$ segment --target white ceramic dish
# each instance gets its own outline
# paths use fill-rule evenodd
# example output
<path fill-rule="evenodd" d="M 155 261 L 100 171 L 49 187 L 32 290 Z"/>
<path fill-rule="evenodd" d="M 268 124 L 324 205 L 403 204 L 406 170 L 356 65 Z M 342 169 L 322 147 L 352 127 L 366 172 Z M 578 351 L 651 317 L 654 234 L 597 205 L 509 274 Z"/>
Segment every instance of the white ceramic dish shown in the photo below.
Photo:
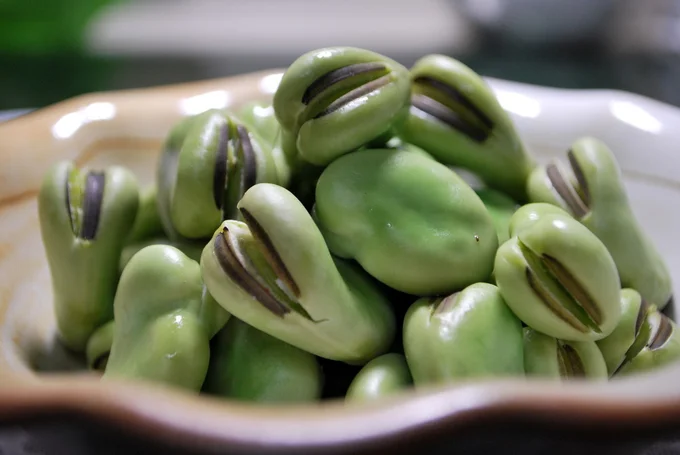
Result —
<path fill-rule="evenodd" d="M 226 79 L 133 91 L 85 95 L 0 124 L 0 347 L 0 418 L 45 409 L 64 409 L 113 421 L 154 437 L 186 441 L 204 448 L 218 443 L 247 448 L 266 448 L 276 452 L 322 448 L 359 448 L 402 441 L 437 427 L 446 438 L 472 415 L 550 414 L 557 422 L 590 422 L 596 429 L 613 421 L 626 425 L 638 419 L 680 427 L 680 362 L 647 374 L 603 383 L 574 382 L 564 385 L 542 381 L 491 381 L 451 385 L 415 393 L 410 392 L 376 405 L 346 407 L 339 403 L 289 408 L 262 407 L 258 408 L 134 384 L 101 385 L 96 377 L 88 374 L 46 374 L 33 371 L 37 362 L 43 368 L 67 364 L 53 345 L 54 325 L 49 277 L 38 228 L 35 194 L 44 172 L 56 160 L 72 159 L 95 166 L 117 162 L 130 167 L 143 181 L 150 182 L 159 145 L 169 128 L 180 117 L 210 108 L 235 106 L 253 98 L 268 99 L 275 90 L 281 71 L 270 71 Z M 544 88 L 498 80 L 489 80 L 504 108 L 510 112 L 524 141 L 540 162 L 564 154 L 574 139 L 588 134 L 600 138 L 614 150 L 624 173 L 631 202 L 640 220 L 662 252 L 671 269 L 676 293 L 680 288 L 680 211 L 674 210 L 680 203 L 680 109 L 642 97 L 615 91 L 579 91 Z"/>

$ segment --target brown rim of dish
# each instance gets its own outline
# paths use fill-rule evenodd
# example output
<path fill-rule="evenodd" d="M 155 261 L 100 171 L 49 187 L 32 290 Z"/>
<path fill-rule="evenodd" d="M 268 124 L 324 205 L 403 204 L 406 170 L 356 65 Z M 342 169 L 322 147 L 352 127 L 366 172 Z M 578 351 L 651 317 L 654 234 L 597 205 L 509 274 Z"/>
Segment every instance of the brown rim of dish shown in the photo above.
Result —
<path fill-rule="evenodd" d="M 597 431 L 607 428 L 628 429 L 640 432 L 655 431 L 664 426 L 680 427 L 680 397 L 652 400 L 622 400 L 614 396 L 594 398 L 591 394 L 576 393 L 572 390 L 559 394 L 533 391 L 527 387 L 520 387 L 519 393 L 499 390 L 498 386 L 474 385 L 435 390 L 416 396 L 400 396 L 378 403 L 348 407 L 337 401 L 320 405 L 315 409 L 258 407 L 230 402 L 223 402 L 210 397 L 196 397 L 177 391 L 134 384 L 111 383 L 106 388 L 88 379 L 75 379 L 70 385 L 62 379 L 37 386 L 22 386 L 0 389 L 0 420 L 42 416 L 57 413 L 69 413 L 99 420 L 143 437 L 196 448 L 229 444 L 230 449 L 317 450 L 326 447 L 363 448 L 435 436 L 497 419 L 527 418 L 556 423 L 577 430 Z M 306 430 L 300 434 L 300 426 Z"/>

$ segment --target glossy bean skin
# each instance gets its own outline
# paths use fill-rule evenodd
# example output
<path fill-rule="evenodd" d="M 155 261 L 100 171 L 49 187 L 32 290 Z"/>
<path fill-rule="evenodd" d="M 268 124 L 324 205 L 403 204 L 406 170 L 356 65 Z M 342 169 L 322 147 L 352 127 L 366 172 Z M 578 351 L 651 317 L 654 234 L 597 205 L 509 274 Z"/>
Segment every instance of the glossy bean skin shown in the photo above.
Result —
<path fill-rule="evenodd" d="M 296 403 L 316 401 L 320 398 L 323 382 L 323 376 L 315 356 L 264 333 L 235 318 L 231 319 L 212 341 L 210 365 L 203 390 L 211 394 L 236 400 L 263 403 Z"/>
<path fill-rule="evenodd" d="M 530 327 L 540 332 L 558 339 L 568 341 L 596 341 L 609 335 L 615 328 L 621 317 L 619 277 L 612 257 L 599 239 L 580 223 L 569 216 L 558 214 L 545 214 L 520 230 L 499 248 L 495 260 L 495 279 L 506 302 L 517 316 Z M 518 211 L 518 216 L 524 215 Z"/>
<path fill-rule="evenodd" d="M 644 231 L 630 205 L 622 174 L 613 152 L 603 142 L 591 137 L 584 137 L 574 142 L 567 154 L 571 169 L 557 161 L 535 169 L 528 181 L 527 188 L 531 200 L 537 202 L 547 202 L 566 209 L 603 242 L 615 261 L 623 287 L 636 289 L 645 300 L 662 310 L 672 297 L 672 283 L 668 267 L 657 246 Z"/>
<path fill-rule="evenodd" d="M 371 51 L 352 47 L 334 47 L 314 50 L 301 56 L 288 67 L 274 96 L 273 106 L 281 127 L 291 138 L 301 157 L 306 161 L 315 165 L 324 166 L 346 153 L 353 151 L 390 132 L 392 128 L 407 117 L 409 104 L 410 83 L 408 70 L 396 61 Z"/>
<path fill-rule="evenodd" d="M 246 222 L 224 221 L 204 250 L 201 260 L 202 275 L 210 293 L 224 308 L 239 319 L 268 334 L 321 357 L 356 364 L 363 364 L 386 351 L 392 342 L 395 330 L 395 318 L 391 306 L 378 286 L 364 272 L 354 265 L 332 256 L 321 233 L 302 203 L 288 190 L 272 184 L 260 184 L 251 188 L 239 203 L 239 208 Z"/>
<path fill-rule="evenodd" d="M 576 379 L 607 380 L 608 376 L 607 367 L 603 356 L 596 343 L 592 341 L 575 341 L 567 342 L 553 338 L 529 328 L 525 328 L 524 337 L 524 363 L 527 376 L 560 380 Z"/>
<path fill-rule="evenodd" d="M 100 170 L 78 169 L 73 162 L 64 161 L 53 166 L 43 180 L 38 197 L 38 209 L 42 239 L 50 272 L 59 340 L 71 350 L 83 352 L 90 337 L 96 329 L 113 318 L 113 305 L 118 279 L 118 262 L 127 237 L 133 224 L 139 204 L 139 189 L 135 177 L 126 169 L 115 166 Z"/>
<path fill-rule="evenodd" d="M 156 382 L 199 392 L 207 372 L 210 352 L 209 341 L 215 329 L 212 321 L 204 317 L 215 313 L 205 307 L 216 303 L 206 297 L 198 263 L 192 260 L 179 250 L 168 245 L 153 245 L 143 249 L 134 256 L 123 271 L 117 291 L 114 306 L 115 327 L 109 360 L 103 378 L 107 380 L 133 379 Z"/>
<path fill-rule="evenodd" d="M 459 61 L 447 56 L 433 54 L 426 56 L 417 61 L 410 70 L 412 89 L 410 113 L 406 121 L 399 124 L 398 134 L 406 141 L 422 148 L 444 164 L 468 169 L 478 175 L 486 185 L 509 195 L 519 202 L 526 202 L 526 181 L 535 164 L 522 143 L 508 114 L 504 111 L 490 87 L 470 68 Z"/>
<path fill-rule="evenodd" d="M 166 235 L 172 240 L 207 240 L 223 220 L 238 217 L 236 205 L 246 190 L 257 183 L 268 182 L 287 186 L 290 178 L 290 170 L 281 150 L 260 137 L 257 132 L 251 130 L 229 111 L 213 109 L 198 115 L 184 119 L 175 125 L 165 141 L 157 169 L 156 180 L 158 191 L 158 210 Z"/>
<path fill-rule="evenodd" d="M 394 394 L 412 387 L 413 381 L 405 357 L 397 353 L 389 353 L 378 357 L 367 363 L 357 375 L 351 383 L 346 394 L 345 401 L 350 402 L 361 402 L 377 400 Z"/>
<path fill-rule="evenodd" d="M 393 288 L 406 293 L 423 296 L 450 293 L 471 284 L 488 279 L 492 272 L 494 255 L 498 245 L 498 237 L 491 217 L 479 197 L 455 172 L 427 157 L 411 151 L 388 149 L 359 150 L 339 158 L 323 171 L 316 188 L 315 219 L 332 253 L 343 258 L 354 259 L 373 277 Z"/>
<path fill-rule="evenodd" d="M 521 322 L 506 305 L 497 287 L 486 283 L 476 283 L 459 292 L 443 298 L 422 298 L 415 302 L 409 309 L 405 317 L 403 338 L 405 355 L 416 387 L 479 378 L 524 377 L 522 330 Z"/>

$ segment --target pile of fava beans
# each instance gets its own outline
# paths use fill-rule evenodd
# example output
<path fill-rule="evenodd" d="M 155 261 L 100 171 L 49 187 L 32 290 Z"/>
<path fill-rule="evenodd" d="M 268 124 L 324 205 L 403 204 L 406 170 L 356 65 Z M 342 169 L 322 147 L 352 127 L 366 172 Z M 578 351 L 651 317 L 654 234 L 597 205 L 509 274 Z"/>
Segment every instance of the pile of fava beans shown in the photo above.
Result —
<path fill-rule="evenodd" d="M 615 154 L 596 137 L 576 137 L 563 158 L 540 166 L 525 148 L 510 118 L 481 77 L 459 61 L 440 55 L 424 56 L 410 70 L 385 56 L 363 49 L 340 47 L 315 50 L 300 57 L 286 69 L 272 100 L 185 117 L 169 131 L 158 160 L 154 185 L 142 188 L 129 170 L 117 166 L 87 170 L 69 162 L 56 163 L 44 177 L 38 200 L 42 238 L 50 269 L 59 339 L 67 349 L 80 353 L 103 380 L 150 381 L 224 398 L 260 402 L 302 402 L 341 397 L 349 401 L 375 399 L 414 387 L 498 378 L 524 378 L 605 380 L 657 368 L 680 357 L 680 341 L 675 323 L 660 311 L 672 301 L 672 283 L 666 263 L 631 209 Z"/>

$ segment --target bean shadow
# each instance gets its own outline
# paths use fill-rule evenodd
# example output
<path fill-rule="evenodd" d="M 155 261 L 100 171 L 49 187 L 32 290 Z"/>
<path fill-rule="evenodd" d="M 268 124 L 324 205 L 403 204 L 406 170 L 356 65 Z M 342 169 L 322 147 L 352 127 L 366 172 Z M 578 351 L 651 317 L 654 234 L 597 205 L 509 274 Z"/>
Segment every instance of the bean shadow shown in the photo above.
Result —
<path fill-rule="evenodd" d="M 675 308 L 674 300 L 674 296 L 671 296 L 671 297 L 668 302 L 664 308 L 661 312 L 663 314 L 669 318 L 674 321 L 677 321 L 676 317 L 677 315 Z"/>
<path fill-rule="evenodd" d="M 32 370 L 42 373 L 70 372 L 87 370 L 86 361 L 84 353 L 77 353 L 64 346 L 56 334 L 46 343 L 40 340 L 32 340 L 24 350 L 23 354 L 26 361 Z"/>
<path fill-rule="evenodd" d="M 344 399 L 347 391 L 352 381 L 362 368 L 362 366 L 350 365 L 343 362 L 335 361 L 317 357 L 323 372 L 324 378 L 324 384 L 322 396 L 323 400 L 338 399 Z M 390 303 L 395 316 L 395 333 L 393 341 L 388 352 L 403 354 L 402 334 L 404 317 L 410 305 L 416 301 L 419 297 L 400 292 L 386 286 L 376 280 L 372 280 L 380 289 Z"/>

